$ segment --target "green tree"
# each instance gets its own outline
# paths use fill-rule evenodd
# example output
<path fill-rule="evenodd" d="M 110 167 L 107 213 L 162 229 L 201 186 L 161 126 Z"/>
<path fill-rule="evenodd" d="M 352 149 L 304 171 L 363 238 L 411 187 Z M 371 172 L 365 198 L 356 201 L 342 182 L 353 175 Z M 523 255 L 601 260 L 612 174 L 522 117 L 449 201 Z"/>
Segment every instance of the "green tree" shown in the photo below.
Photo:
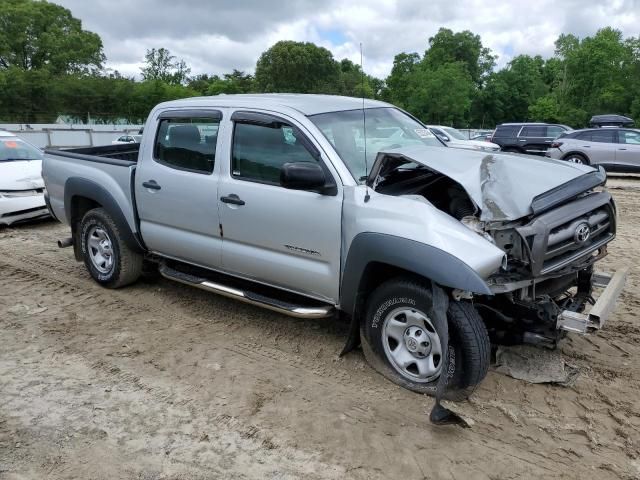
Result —
<path fill-rule="evenodd" d="M 411 78 L 411 95 L 408 100 L 407 109 L 412 113 L 428 123 L 452 125 L 460 125 L 465 124 L 471 104 L 471 98 L 474 87 L 472 79 L 462 62 L 445 63 L 433 70 L 423 65 Z"/>
<path fill-rule="evenodd" d="M 474 123 L 478 123 L 478 116 L 481 112 L 485 124 L 495 124 L 508 121 L 521 121 L 530 120 L 529 107 L 550 90 L 544 80 L 543 74 L 545 62 L 540 56 L 519 55 L 513 58 L 504 69 L 490 75 L 486 80 L 486 84 L 474 101 L 478 106 L 474 106 Z"/>
<path fill-rule="evenodd" d="M 266 92 L 326 93 L 335 93 L 338 88 L 340 69 L 331 52 L 324 48 L 309 42 L 279 41 L 261 55 L 257 63 L 255 73 L 256 86 L 259 91 Z"/>
<path fill-rule="evenodd" d="M 251 93 L 255 91 L 255 84 L 253 76 L 242 71 L 234 69 L 232 73 L 228 74 L 224 74 L 222 78 L 214 76 L 207 89 L 207 95 L 228 94 L 236 94 Z"/>
<path fill-rule="evenodd" d="M 371 76 L 363 73 L 360 65 L 354 63 L 346 58 L 339 62 L 340 73 L 336 93 L 347 96 L 373 98 L 380 98 L 385 87 L 382 81 Z"/>
<path fill-rule="evenodd" d="M 432 68 L 436 68 L 440 66 L 455 62 L 461 62 L 473 81 L 479 86 L 483 80 L 495 66 L 495 57 L 488 48 L 483 47 L 480 36 L 467 30 L 455 33 L 451 30 L 446 28 L 440 28 L 436 35 L 429 39 L 429 47 L 425 53 L 423 61 Z"/>
<path fill-rule="evenodd" d="M 176 57 L 172 55 L 168 49 L 162 48 L 157 49 L 153 48 L 148 50 L 145 56 L 145 67 L 141 68 L 142 76 L 144 80 L 158 80 L 173 85 L 186 83 L 190 70 L 185 61 L 176 59 Z"/>
<path fill-rule="evenodd" d="M 388 96 L 390 101 L 402 107 L 407 108 L 411 93 L 410 84 L 410 80 L 415 73 L 421 61 L 419 54 L 415 53 L 401 53 L 395 56 L 391 73 L 386 79 L 386 83 L 388 90 Z"/>
<path fill-rule="evenodd" d="M 100 70 L 105 60 L 101 38 L 96 34 L 82 29 L 81 21 L 73 17 L 70 11 L 60 6 L 46 1 L 24 0 L 3 0 L 0 10 L 0 68 L 6 69 L 14 67 L 24 70 L 32 70 L 49 69 L 53 74 L 74 73 L 91 73 Z"/>

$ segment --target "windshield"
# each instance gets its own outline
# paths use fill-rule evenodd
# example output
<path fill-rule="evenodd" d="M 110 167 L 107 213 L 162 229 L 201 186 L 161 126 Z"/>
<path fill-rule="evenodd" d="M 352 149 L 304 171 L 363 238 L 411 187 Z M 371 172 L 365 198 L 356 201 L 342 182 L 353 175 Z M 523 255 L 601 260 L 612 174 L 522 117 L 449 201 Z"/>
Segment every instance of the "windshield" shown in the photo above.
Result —
<path fill-rule="evenodd" d="M 444 130 L 447 135 L 454 138 L 458 140 L 467 140 L 468 138 L 463 134 L 459 131 L 454 128 L 448 127 L 443 127 L 442 130 Z"/>
<path fill-rule="evenodd" d="M 371 167 L 379 151 L 415 145 L 444 146 L 429 130 L 408 115 L 395 108 L 385 107 L 366 109 L 366 141 L 367 167 Z M 356 180 L 360 181 L 366 174 L 364 154 L 365 150 L 365 141 L 362 110 L 350 110 L 310 116 L 311 121 L 319 128 L 327 139 L 333 146 Z"/>
<path fill-rule="evenodd" d="M 29 144 L 17 138 L 11 137 L 0 138 L 0 162 L 23 160 L 38 160 L 42 159 L 43 155 L 41 151 Z"/>

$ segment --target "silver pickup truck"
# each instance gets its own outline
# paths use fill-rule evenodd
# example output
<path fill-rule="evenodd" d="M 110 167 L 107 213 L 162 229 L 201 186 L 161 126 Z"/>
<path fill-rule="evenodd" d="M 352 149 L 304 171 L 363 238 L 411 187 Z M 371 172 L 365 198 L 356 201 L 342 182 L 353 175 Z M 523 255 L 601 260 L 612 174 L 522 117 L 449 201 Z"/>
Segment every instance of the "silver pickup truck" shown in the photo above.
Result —
<path fill-rule="evenodd" d="M 605 256 L 616 231 L 616 207 L 610 194 L 603 189 L 606 173 L 589 167 L 543 158 L 447 148 L 418 120 L 391 105 L 377 101 L 318 95 L 224 95 L 160 103 L 150 114 L 140 144 L 46 152 L 43 171 L 51 213 L 71 227 L 71 237 L 60 241 L 60 246 L 73 246 L 77 261 L 83 261 L 94 280 L 111 289 L 135 282 L 146 268 L 157 268 L 164 277 L 302 319 L 341 316 L 351 324 L 345 352 L 361 343 L 367 360 L 388 379 L 417 392 L 432 394 L 445 371 L 449 398 L 465 398 L 487 374 L 491 343 L 531 343 L 554 347 L 566 332 L 588 333 L 603 326 L 624 284 L 626 271 L 610 275 L 594 272 L 594 264 Z M 593 287 L 606 288 L 594 303 Z"/>

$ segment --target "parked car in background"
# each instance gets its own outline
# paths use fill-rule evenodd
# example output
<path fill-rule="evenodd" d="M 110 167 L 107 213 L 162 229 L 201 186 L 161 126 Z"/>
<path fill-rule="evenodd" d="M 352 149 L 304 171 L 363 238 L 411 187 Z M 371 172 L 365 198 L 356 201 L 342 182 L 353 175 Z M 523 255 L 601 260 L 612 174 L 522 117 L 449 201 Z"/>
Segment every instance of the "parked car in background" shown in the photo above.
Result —
<path fill-rule="evenodd" d="M 553 141 L 546 153 L 548 157 L 586 165 L 600 165 L 608 171 L 633 172 L 640 172 L 640 130 L 636 129 L 602 128 L 593 128 L 574 131 L 564 134 Z"/>
<path fill-rule="evenodd" d="M 543 155 L 555 138 L 564 133 L 573 130 L 565 125 L 557 124 L 535 123 L 506 123 L 498 125 L 490 141 L 499 145 L 503 151 L 507 152 L 533 154 Z"/>
<path fill-rule="evenodd" d="M 476 133 L 470 137 L 470 140 L 473 140 L 486 141 L 491 143 L 491 137 L 493 136 L 494 130 L 490 130 L 486 131 L 482 131 L 478 133 Z"/>
<path fill-rule="evenodd" d="M 41 174 L 43 153 L 37 148 L 8 132 L 0 131 L 0 225 L 7 225 L 26 220 L 47 217 L 49 213 L 44 200 L 44 184 Z"/>
<path fill-rule="evenodd" d="M 111 142 L 113 146 L 114 145 L 124 144 L 135 143 L 140 143 L 142 136 L 140 135 L 132 135 L 126 134 L 128 135 L 123 135 L 119 137 L 115 140 Z"/>
<path fill-rule="evenodd" d="M 454 128 L 445 126 L 435 125 L 427 125 L 431 132 L 451 147 L 458 148 L 462 148 L 475 150 L 492 151 L 500 151 L 500 146 L 486 141 L 469 139 L 461 132 Z"/>

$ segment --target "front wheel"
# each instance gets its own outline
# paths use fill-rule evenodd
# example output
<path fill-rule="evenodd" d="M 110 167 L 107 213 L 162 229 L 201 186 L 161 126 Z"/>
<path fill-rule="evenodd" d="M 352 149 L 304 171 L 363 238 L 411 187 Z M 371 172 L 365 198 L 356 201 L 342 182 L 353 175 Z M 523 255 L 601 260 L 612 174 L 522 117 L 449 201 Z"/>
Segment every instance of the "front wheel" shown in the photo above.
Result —
<path fill-rule="evenodd" d="M 490 360 L 490 344 L 488 334 L 481 317 L 470 303 L 450 301 L 447 316 L 449 332 L 449 346 L 442 345 L 441 336 L 434 321 L 435 315 L 431 289 L 426 285 L 412 280 L 396 279 L 384 283 L 373 292 L 369 298 L 366 316 L 361 326 L 361 335 L 364 353 L 367 360 L 379 373 L 400 386 L 419 393 L 435 395 L 438 380 L 443 373 L 445 351 L 449 351 L 448 385 L 445 397 L 454 400 L 461 400 L 469 396 L 486 375 Z"/>
<path fill-rule="evenodd" d="M 134 282 L 141 276 L 143 261 L 143 256 L 129 247 L 122 233 L 108 212 L 101 208 L 89 210 L 83 217 L 80 228 L 81 240 L 81 249 L 85 265 L 87 269 L 95 281 L 108 288 L 118 288 Z"/>

